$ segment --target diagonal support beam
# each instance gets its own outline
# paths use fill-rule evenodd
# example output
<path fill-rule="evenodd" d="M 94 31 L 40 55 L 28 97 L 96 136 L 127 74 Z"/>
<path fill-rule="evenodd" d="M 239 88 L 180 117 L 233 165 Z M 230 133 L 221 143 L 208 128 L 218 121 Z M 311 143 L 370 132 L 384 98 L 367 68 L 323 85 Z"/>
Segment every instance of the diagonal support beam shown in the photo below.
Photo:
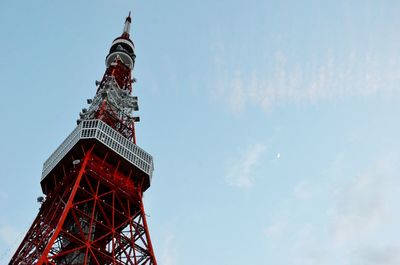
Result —
<path fill-rule="evenodd" d="M 90 157 L 91 157 L 91 153 L 93 149 L 93 146 L 84 156 L 82 165 L 80 169 L 74 185 L 70 195 L 60 219 L 58 224 L 52 236 L 47 244 L 45 249 L 42 254 L 37 264 L 37 265 L 41 265 L 48 262 L 48 255 L 53 245 L 61 230 L 65 220 L 72 205 L 74 197 L 78 189 L 80 181 L 81 181 L 82 177 L 85 172 L 86 166 Z"/>

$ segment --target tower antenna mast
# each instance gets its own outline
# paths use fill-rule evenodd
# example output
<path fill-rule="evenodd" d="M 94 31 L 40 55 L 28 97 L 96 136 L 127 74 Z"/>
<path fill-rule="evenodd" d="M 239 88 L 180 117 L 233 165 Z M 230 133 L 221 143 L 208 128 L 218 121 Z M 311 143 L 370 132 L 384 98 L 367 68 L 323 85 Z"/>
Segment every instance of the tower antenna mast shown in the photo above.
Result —
<path fill-rule="evenodd" d="M 153 159 L 151 155 L 136 145 L 135 125 L 140 118 L 132 115 L 138 108 L 137 96 L 132 96 L 132 74 L 136 57 L 134 44 L 130 37 L 131 16 L 130 12 L 124 23 L 123 33 L 113 41 L 105 60 L 106 69 L 101 81 L 96 81 L 97 90 L 93 98 L 87 100 L 89 106 L 80 112 L 77 126 L 44 163 L 40 182 L 45 198 L 41 200 L 41 207 L 37 216 L 11 260 L 9 264 L 40 264 L 88 264 L 100 265 L 107 264 L 120 265 L 124 264 L 135 265 L 157 265 L 151 241 L 143 203 L 143 193 L 150 187 L 153 170 Z"/>

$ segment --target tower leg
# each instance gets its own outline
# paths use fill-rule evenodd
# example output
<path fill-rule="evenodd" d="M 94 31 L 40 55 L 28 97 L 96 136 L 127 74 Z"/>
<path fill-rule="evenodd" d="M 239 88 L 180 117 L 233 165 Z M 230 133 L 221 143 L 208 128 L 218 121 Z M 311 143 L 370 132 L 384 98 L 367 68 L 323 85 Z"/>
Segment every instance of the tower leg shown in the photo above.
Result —
<path fill-rule="evenodd" d="M 117 168 L 107 164 L 89 151 L 83 157 L 79 170 L 75 170 L 48 195 L 30 229 L 9 264 L 92 264 L 101 265 L 108 264 L 157 265 L 149 236 L 142 198 L 142 193 L 140 187 L 125 176 L 119 174 Z M 105 172 L 112 172 L 112 174 L 105 174 Z"/>

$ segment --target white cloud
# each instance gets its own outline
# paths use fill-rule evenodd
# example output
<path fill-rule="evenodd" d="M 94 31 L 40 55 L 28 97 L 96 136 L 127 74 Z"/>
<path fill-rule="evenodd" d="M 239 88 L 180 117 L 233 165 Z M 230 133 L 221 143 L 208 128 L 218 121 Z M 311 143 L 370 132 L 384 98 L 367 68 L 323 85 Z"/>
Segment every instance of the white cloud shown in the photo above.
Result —
<path fill-rule="evenodd" d="M 353 241 L 363 240 L 369 236 L 374 235 L 392 223 L 394 217 L 394 213 L 398 212 L 397 202 L 400 182 L 398 169 L 395 165 L 399 162 L 389 156 L 379 161 L 376 165 L 357 177 L 348 187 L 339 194 L 340 200 L 333 211 L 334 224 L 333 225 L 333 230 L 335 242 L 339 245 L 345 245 Z"/>
<path fill-rule="evenodd" d="M 309 58 L 302 61 L 295 61 L 288 59 L 284 53 L 278 51 L 272 59 L 272 65 L 267 66 L 263 65 L 249 72 L 245 67 L 231 70 L 227 67 L 228 63 L 223 62 L 225 50 L 223 50 L 222 55 L 218 55 L 218 60 L 215 60 L 217 71 L 215 90 L 212 94 L 215 98 L 226 103 L 236 113 L 243 111 L 250 105 L 255 105 L 267 111 L 276 106 L 295 103 L 299 104 L 318 102 L 323 100 L 347 97 L 357 97 L 400 90 L 400 62 L 376 57 L 369 54 L 360 55 L 353 52 L 348 54 L 346 58 L 336 57 L 329 53 L 319 58 Z"/>
<path fill-rule="evenodd" d="M 288 223 L 287 222 L 286 220 L 280 220 L 268 226 L 264 229 L 264 234 L 269 238 L 282 236 L 281 235 L 284 233 Z"/>
<path fill-rule="evenodd" d="M 239 72 L 237 72 L 232 82 L 232 88 L 231 92 L 229 96 L 229 100 L 231 104 L 233 110 L 237 113 L 243 111 L 245 104 L 246 97 L 245 92 L 242 81 L 242 79 Z"/>
<path fill-rule="evenodd" d="M 158 261 L 160 264 L 171 265 L 177 265 L 178 263 L 178 252 L 175 246 L 175 242 L 173 234 L 169 234 L 165 239 L 163 243 L 163 248 L 161 253 L 160 260 Z"/>
<path fill-rule="evenodd" d="M 295 260 L 299 261 L 298 264 L 324 264 L 331 265 L 335 264 L 356 265 L 395 265 L 400 264 L 400 241 L 397 236 L 400 232 L 400 216 L 398 204 L 400 197 L 400 159 L 396 156 L 386 156 L 371 165 L 349 183 L 346 188 L 342 189 L 338 192 L 335 187 L 330 187 L 324 192 L 318 195 L 324 196 L 331 193 L 334 203 L 332 209 L 328 210 L 326 223 L 319 227 L 320 231 L 308 235 L 308 243 L 304 244 L 304 236 L 297 236 L 297 242 L 292 248 Z"/>
<path fill-rule="evenodd" d="M 13 246 L 19 238 L 20 236 L 20 234 L 14 227 L 10 226 L 4 226 L 0 227 L 0 239 L 9 246 Z"/>
<path fill-rule="evenodd" d="M 325 172 L 328 177 L 322 178 L 320 183 L 303 180 L 294 188 L 292 199 L 284 204 L 290 204 L 294 207 L 285 207 L 287 214 L 282 218 L 277 211 L 274 215 L 278 215 L 277 221 L 269 224 L 262 230 L 270 247 L 278 249 L 285 249 L 287 256 L 281 258 L 283 264 L 314 265 L 396 265 L 400 264 L 400 240 L 398 236 L 400 232 L 400 213 L 399 209 L 400 193 L 400 156 L 393 154 L 381 157 L 359 170 L 359 174 L 352 176 L 346 173 L 346 164 L 345 155 L 341 154 L 334 160 L 332 172 Z M 307 200 L 305 204 L 299 208 L 296 204 L 299 199 Z M 332 174 L 339 173 L 335 178 Z"/>
<path fill-rule="evenodd" d="M 9 225 L 4 225 L 0 227 L 0 264 L 4 264 L 8 263 L 15 251 L 18 246 L 18 245 L 22 239 L 23 234 L 13 227 Z"/>
<path fill-rule="evenodd" d="M 400 246 L 395 246 L 397 247 L 388 247 L 368 248 L 364 249 L 355 255 L 357 255 L 357 264 L 362 265 L 396 265 L 400 264 Z"/>
<path fill-rule="evenodd" d="M 261 144 L 255 144 L 248 147 L 246 151 L 242 152 L 239 156 L 230 163 L 229 163 L 225 177 L 226 182 L 230 185 L 242 188 L 249 188 L 253 186 L 254 182 L 254 169 L 262 155 L 266 149 L 265 145 Z"/>
<path fill-rule="evenodd" d="M 316 193 L 315 187 L 308 181 L 303 180 L 296 185 L 294 189 L 294 195 L 297 199 L 304 200 L 312 198 Z"/>

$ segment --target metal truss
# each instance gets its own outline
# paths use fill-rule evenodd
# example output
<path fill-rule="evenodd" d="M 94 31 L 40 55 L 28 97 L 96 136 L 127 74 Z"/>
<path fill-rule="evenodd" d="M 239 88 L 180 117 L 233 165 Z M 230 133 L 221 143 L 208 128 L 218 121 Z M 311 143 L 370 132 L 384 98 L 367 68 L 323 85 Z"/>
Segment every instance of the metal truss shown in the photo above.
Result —
<path fill-rule="evenodd" d="M 131 80 L 131 72 L 118 56 L 106 71 L 97 91 L 88 110 L 84 113 L 80 113 L 80 119 L 84 120 L 91 119 L 102 119 L 116 130 L 129 139 L 132 139 L 135 143 L 135 134 L 134 125 L 135 119 L 132 115 L 133 112 L 138 110 L 138 101 L 136 97 L 130 95 L 132 89 Z"/>
<path fill-rule="evenodd" d="M 41 180 L 45 179 L 48 175 L 72 149 L 76 145 L 78 141 L 85 139 L 95 139 L 109 148 L 118 154 L 124 159 L 130 162 L 134 166 L 141 170 L 149 176 L 150 181 L 151 181 L 153 170 L 153 160 L 152 156 L 131 141 L 124 137 L 118 132 L 101 120 L 84 120 L 78 125 L 45 162 L 43 166 L 42 176 Z"/>
<path fill-rule="evenodd" d="M 93 147 L 85 153 L 78 165 L 67 172 L 63 179 L 47 197 L 31 227 L 9 264 L 29 265 L 56 264 L 69 264 L 120 265 L 124 264 L 135 265 L 157 265 L 151 243 L 142 200 L 142 190 L 140 184 L 119 172 L 118 167 L 108 164 L 105 158 L 99 157 L 92 152 Z"/>

